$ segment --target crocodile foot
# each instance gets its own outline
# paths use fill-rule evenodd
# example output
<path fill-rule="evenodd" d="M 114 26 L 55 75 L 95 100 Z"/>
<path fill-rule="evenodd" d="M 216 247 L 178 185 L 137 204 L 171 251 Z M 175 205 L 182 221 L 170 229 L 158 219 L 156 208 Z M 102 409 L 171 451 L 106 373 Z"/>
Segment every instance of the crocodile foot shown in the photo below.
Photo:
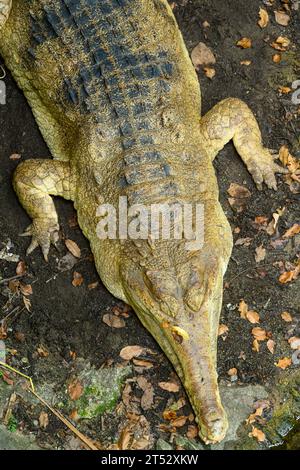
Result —
<path fill-rule="evenodd" d="M 24 233 L 19 236 L 31 236 L 32 238 L 31 242 L 27 250 L 26 254 L 28 255 L 34 251 L 40 245 L 45 260 L 48 261 L 48 256 L 51 243 L 55 245 L 59 238 L 58 234 L 59 226 L 58 224 L 48 219 L 35 219 L 32 224 L 28 227 Z"/>
<path fill-rule="evenodd" d="M 277 190 L 276 173 L 287 174 L 288 170 L 275 163 L 274 158 L 271 154 L 267 149 L 262 149 L 261 155 L 256 155 L 246 160 L 246 165 L 249 172 L 251 174 L 256 185 L 259 190 L 262 190 L 263 184 L 264 182 L 269 189 Z"/>
<path fill-rule="evenodd" d="M 0 29 L 5 24 L 9 16 L 11 10 L 12 4 L 12 0 L 0 0 Z"/>

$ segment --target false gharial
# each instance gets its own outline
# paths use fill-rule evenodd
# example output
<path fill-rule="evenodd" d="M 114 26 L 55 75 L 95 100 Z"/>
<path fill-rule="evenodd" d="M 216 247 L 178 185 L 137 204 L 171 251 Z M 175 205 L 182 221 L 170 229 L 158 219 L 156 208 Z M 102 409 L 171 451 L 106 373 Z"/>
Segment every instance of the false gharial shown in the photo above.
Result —
<path fill-rule="evenodd" d="M 51 243 L 57 241 L 59 226 L 52 195 L 74 201 L 80 227 L 90 243 L 98 272 L 104 284 L 111 293 L 131 306 L 142 323 L 154 337 L 170 360 L 182 382 L 195 413 L 201 439 L 206 443 L 217 443 L 223 439 L 229 426 L 219 393 L 216 367 L 218 326 L 222 302 L 223 278 L 232 251 L 232 236 L 230 226 L 220 205 L 218 187 L 213 165 L 213 158 L 231 139 L 258 187 L 266 184 L 268 188 L 276 190 L 275 174 L 284 172 L 264 146 L 256 118 L 245 103 L 235 98 L 228 98 L 218 104 L 202 118 L 200 111 L 201 99 L 198 79 L 171 8 L 166 0 L 0 0 L 0 52 L 18 85 L 24 92 L 53 159 L 30 159 L 19 164 L 14 174 L 13 184 L 20 201 L 33 221 L 24 234 L 32 237 L 27 255 L 40 246 L 47 261 Z M 99 207 L 119 207 L 120 198 L 126 198 L 129 207 L 148 207 L 161 204 L 165 207 L 191 205 L 203 208 L 203 240 L 201 245 L 189 240 L 182 230 L 181 237 L 162 237 L 162 229 L 143 237 L 99 236 L 99 224 L 108 214 Z M 139 218 L 140 234 L 145 231 Z M 175 226 L 175 218 L 170 216 L 171 226 Z M 149 225 L 149 216 L 142 223 Z M 131 223 L 137 217 L 132 212 Z M 191 221 L 195 226 L 194 212 Z"/>

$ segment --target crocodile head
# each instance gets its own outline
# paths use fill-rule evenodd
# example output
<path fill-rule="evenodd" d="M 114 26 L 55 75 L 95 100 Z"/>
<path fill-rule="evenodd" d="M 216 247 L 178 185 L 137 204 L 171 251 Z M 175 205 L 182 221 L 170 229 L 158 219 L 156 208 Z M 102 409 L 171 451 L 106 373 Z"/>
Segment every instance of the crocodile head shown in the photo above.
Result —
<path fill-rule="evenodd" d="M 162 259 L 150 263 L 150 268 L 145 267 L 141 268 L 138 263 L 129 261 L 122 266 L 123 285 L 128 302 L 134 309 L 142 323 L 154 337 L 172 363 L 184 386 L 195 413 L 199 429 L 199 435 L 205 443 L 217 443 L 223 439 L 228 427 L 227 418 L 220 399 L 217 380 L 216 363 L 217 341 L 219 318 L 222 302 L 223 277 L 227 264 L 227 259 L 212 254 L 212 250 L 194 254 L 186 252 L 180 254 L 180 248 L 174 254 L 168 268 L 163 267 Z M 153 269 L 155 265 L 161 267 Z"/>

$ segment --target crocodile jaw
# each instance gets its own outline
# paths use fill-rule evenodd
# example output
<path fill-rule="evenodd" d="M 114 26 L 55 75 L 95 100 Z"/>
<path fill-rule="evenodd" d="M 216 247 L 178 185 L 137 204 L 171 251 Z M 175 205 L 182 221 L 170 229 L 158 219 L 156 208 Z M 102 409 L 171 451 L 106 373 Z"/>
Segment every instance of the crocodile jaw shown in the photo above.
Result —
<path fill-rule="evenodd" d="M 215 444 L 223 440 L 226 434 L 228 427 L 227 417 L 221 402 L 218 385 L 216 367 L 217 341 L 219 319 L 222 303 L 222 287 L 223 275 L 220 274 L 214 281 L 214 286 L 203 293 L 203 301 L 200 310 L 193 315 L 182 303 L 182 310 L 175 318 L 166 320 L 165 315 L 160 315 L 152 305 L 152 310 L 146 310 L 148 303 L 145 297 L 145 284 L 142 293 L 137 284 L 134 290 L 127 291 L 128 302 L 134 309 L 142 323 L 153 336 L 173 365 L 183 384 L 195 413 L 201 439 L 207 444 Z"/>

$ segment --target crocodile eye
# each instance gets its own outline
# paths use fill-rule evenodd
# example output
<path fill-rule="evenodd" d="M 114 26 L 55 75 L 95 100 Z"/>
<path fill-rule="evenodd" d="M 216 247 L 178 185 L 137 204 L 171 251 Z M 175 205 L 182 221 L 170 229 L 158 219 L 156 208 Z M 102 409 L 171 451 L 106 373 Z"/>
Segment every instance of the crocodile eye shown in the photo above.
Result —
<path fill-rule="evenodd" d="M 163 300 L 166 296 L 170 296 L 179 299 L 180 297 L 181 290 L 176 278 L 171 273 L 160 271 L 146 271 L 146 281 L 151 289 L 153 294 L 159 299 Z"/>
<path fill-rule="evenodd" d="M 176 278 L 170 273 L 154 271 L 146 271 L 146 282 L 152 294 L 158 301 L 162 312 L 171 317 L 175 317 L 179 311 L 180 307 L 181 289 L 178 283 Z"/>
<path fill-rule="evenodd" d="M 200 310 L 203 299 L 203 292 L 202 292 L 200 283 L 197 283 L 191 287 L 187 292 L 184 298 L 184 301 L 187 305 L 192 311 L 196 312 Z"/>

